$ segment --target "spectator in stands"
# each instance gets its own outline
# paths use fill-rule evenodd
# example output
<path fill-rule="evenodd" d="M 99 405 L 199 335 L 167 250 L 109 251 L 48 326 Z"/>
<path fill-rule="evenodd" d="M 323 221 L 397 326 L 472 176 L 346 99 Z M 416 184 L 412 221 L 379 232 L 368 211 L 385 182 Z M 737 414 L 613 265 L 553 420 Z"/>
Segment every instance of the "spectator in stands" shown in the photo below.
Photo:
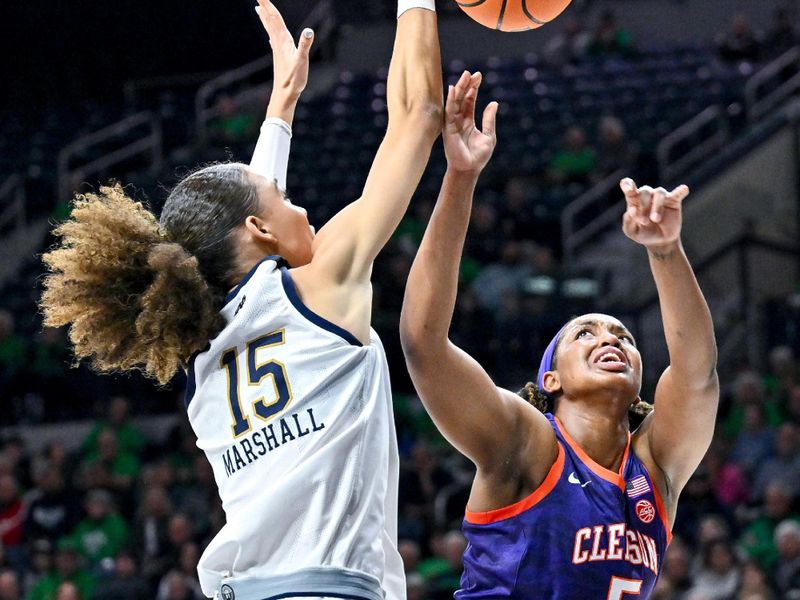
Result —
<path fill-rule="evenodd" d="M 612 116 L 604 116 L 600 121 L 598 128 L 598 149 L 594 175 L 595 179 L 600 179 L 620 169 L 633 166 L 636 161 L 638 153 L 638 145 L 629 139 L 623 123 L 619 118 Z"/>
<path fill-rule="evenodd" d="M 29 504 L 25 527 L 25 535 L 28 540 L 41 539 L 57 540 L 69 534 L 77 524 L 80 508 L 72 491 L 66 489 L 62 473 L 47 462 L 43 461 L 39 463 L 34 470 L 36 487 L 30 493 L 28 497 Z"/>
<path fill-rule="evenodd" d="M 778 345 L 770 351 L 768 360 L 771 372 L 763 379 L 768 396 L 781 407 L 787 403 L 790 390 L 799 384 L 796 359 L 791 347 L 784 345 Z"/>
<path fill-rule="evenodd" d="M 27 358 L 27 346 L 26 339 L 15 333 L 15 320 L 13 314 L 7 310 L 0 310 L 0 388 L 6 398 L 20 394 L 19 379 L 26 364 Z"/>
<path fill-rule="evenodd" d="M 59 542 L 55 562 L 55 569 L 41 580 L 31 591 L 25 600 L 54 600 L 62 582 L 72 582 L 77 587 L 81 598 L 90 599 L 97 585 L 97 581 L 95 577 L 80 566 L 80 556 L 73 540 L 67 538 Z"/>
<path fill-rule="evenodd" d="M 763 498 L 764 493 L 769 484 L 775 481 L 782 481 L 794 498 L 800 495 L 800 427 L 792 423 L 785 423 L 778 428 L 774 439 L 774 450 L 772 456 L 758 466 L 755 475 L 752 491 L 752 499 L 759 501 Z"/>
<path fill-rule="evenodd" d="M 403 513 L 407 533 L 417 533 L 417 535 L 425 535 L 432 529 L 434 518 L 434 501 L 437 493 L 452 481 L 452 476 L 441 465 L 434 449 L 427 440 L 418 440 L 411 451 L 411 461 L 401 466 L 399 493 L 399 504 Z M 418 536 L 412 538 L 422 541 Z"/>
<path fill-rule="evenodd" d="M 256 136 L 261 120 L 253 114 L 241 108 L 232 97 L 224 95 L 219 98 L 216 107 L 219 116 L 210 124 L 211 141 L 222 144 L 233 144 L 251 140 Z"/>
<path fill-rule="evenodd" d="M 744 425 L 744 419 L 745 407 L 751 404 L 756 404 L 762 406 L 766 416 L 766 422 L 771 427 L 777 427 L 783 421 L 779 404 L 767 394 L 763 379 L 758 373 L 752 370 L 746 370 L 735 377 L 733 384 L 733 403 L 723 424 L 724 435 L 729 439 L 736 438 L 742 430 Z"/>
<path fill-rule="evenodd" d="M 482 265 L 490 264 L 498 259 L 503 241 L 502 233 L 498 224 L 498 216 L 496 208 L 487 202 L 477 202 L 474 207 L 471 217 L 470 232 L 466 240 L 464 254 L 472 258 Z"/>
<path fill-rule="evenodd" d="M 28 564 L 23 576 L 22 587 L 24 591 L 32 590 L 41 581 L 51 573 L 54 565 L 53 548 L 53 543 L 47 539 L 40 539 L 38 540 L 28 540 L 28 555 L 29 559 Z"/>
<path fill-rule="evenodd" d="M 460 587 L 460 580 L 463 569 L 462 557 L 467 545 L 466 540 L 461 531 L 452 530 L 443 535 L 436 537 L 433 548 L 434 556 L 422 562 L 419 568 L 419 572 L 425 580 L 427 584 L 431 600 L 450 600 L 454 591 Z"/>
<path fill-rule="evenodd" d="M 15 435 L 9 435 L 3 440 L 1 456 L 3 460 L 7 462 L 11 473 L 17 480 L 20 486 L 25 490 L 32 483 L 30 477 L 31 473 L 30 466 L 30 462 L 26 453 L 25 443 L 22 437 Z"/>
<path fill-rule="evenodd" d="M 403 561 L 404 571 L 407 576 L 412 573 L 416 572 L 420 562 L 421 554 L 420 546 L 416 541 L 407 539 L 400 539 L 398 542 L 398 551 Z"/>
<path fill-rule="evenodd" d="M 179 571 L 175 570 L 169 572 L 164 578 L 158 589 L 156 600 L 203 600 L 204 596 L 196 592 L 191 585 L 191 580 Z"/>
<path fill-rule="evenodd" d="M 716 439 L 705 456 L 702 463 L 707 469 L 712 481 L 715 496 L 720 506 L 731 512 L 737 505 L 747 502 L 750 497 L 749 482 L 742 468 L 735 463 L 727 460 L 725 450 L 721 441 Z"/>
<path fill-rule="evenodd" d="M 582 22 L 575 18 L 566 18 L 562 30 L 554 36 L 550 40 L 545 46 L 543 52 L 546 61 L 557 66 L 576 63 L 585 57 L 591 40 L 590 34 L 586 31 Z"/>
<path fill-rule="evenodd" d="M 87 600 L 87 598 L 81 594 L 76 584 L 70 581 L 66 581 L 59 585 L 54 600 Z"/>
<path fill-rule="evenodd" d="M 775 17 L 772 27 L 767 34 L 764 43 L 764 52 L 765 58 L 774 58 L 779 56 L 800 43 L 800 36 L 795 25 L 796 21 L 792 17 L 791 9 L 787 7 L 781 7 L 775 11 Z"/>
<path fill-rule="evenodd" d="M 79 551 L 91 566 L 97 566 L 104 558 L 114 558 L 119 551 L 128 543 L 129 529 L 124 519 L 114 510 L 112 496 L 107 490 L 95 489 L 87 493 L 85 502 L 86 518 L 80 522 L 71 536 Z"/>
<path fill-rule="evenodd" d="M 734 600 L 775 600 L 774 592 L 770 584 L 768 574 L 756 561 L 749 560 L 742 566 L 740 588 Z"/>
<path fill-rule="evenodd" d="M 777 586 L 783 597 L 789 597 L 790 592 L 800 593 L 800 523 L 794 520 L 785 520 L 778 525 L 775 531 L 775 542 L 780 556 L 775 575 Z"/>
<path fill-rule="evenodd" d="M 424 578 L 418 573 L 414 572 L 406 575 L 407 600 L 425 600 L 428 598 L 427 591 L 427 586 Z"/>
<path fill-rule="evenodd" d="M 775 530 L 779 523 L 787 519 L 800 522 L 800 516 L 791 509 L 793 499 L 784 482 L 773 482 L 765 489 L 763 512 L 745 531 L 741 537 L 742 549 L 747 556 L 756 560 L 766 569 L 770 570 L 774 568 L 779 558 L 778 548 L 775 543 Z"/>
<path fill-rule="evenodd" d="M 113 572 L 105 579 L 101 583 L 91 600 L 150 600 L 152 596 L 144 579 L 138 574 L 136 559 L 130 551 L 123 549 L 115 559 Z"/>
<path fill-rule="evenodd" d="M 520 177 L 510 177 L 505 184 L 503 192 L 503 203 L 500 216 L 501 228 L 506 239 L 521 241 L 533 240 L 539 236 L 539 230 L 535 207 L 530 197 L 530 191 L 533 184 L 530 180 Z"/>
<path fill-rule="evenodd" d="M 134 454 L 120 450 L 117 434 L 114 430 L 106 428 L 99 432 L 97 439 L 97 452 L 95 457 L 87 458 L 81 465 L 79 475 L 80 486 L 84 489 L 95 488 L 105 488 L 123 495 L 131 490 L 139 471 L 139 462 Z"/>
<path fill-rule="evenodd" d="M 583 129 L 577 126 L 573 126 L 568 128 L 564 135 L 562 148 L 554 156 L 549 165 L 549 175 L 552 181 L 562 184 L 577 183 L 587 184 L 596 164 L 596 153 L 588 144 L 586 135 Z"/>
<path fill-rule="evenodd" d="M 691 568 L 691 561 L 688 547 L 680 537 L 674 537 L 663 558 L 661 577 L 654 590 L 653 598 L 660 598 L 672 600 L 682 600 L 692 585 Z"/>
<path fill-rule="evenodd" d="M 702 565 L 694 580 L 694 584 L 687 594 L 689 598 L 701 598 L 705 600 L 728 600 L 738 589 L 740 576 L 736 558 L 727 540 L 718 540 L 707 545 L 702 554 Z"/>
<path fill-rule="evenodd" d="M 761 50 L 761 45 L 749 21 L 745 15 L 740 13 L 734 16 L 728 32 L 717 37 L 718 52 L 723 59 L 731 62 L 750 61 L 758 61 Z"/>
<path fill-rule="evenodd" d="M 0 569 L 0 600 L 21 600 L 21 587 L 17 574 L 13 569 Z"/>
<path fill-rule="evenodd" d="M 525 279 L 532 274 L 531 268 L 523 260 L 523 248 L 521 242 L 514 240 L 507 240 L 503 246 L 499 261 L 485 267 L 473 282 L 471 287 L 481 307 L 485 310 L 495 313 L 501 309 L 503 299 L 509 295 L 518 294 Z"/>
<path fill-rule="evenodd" d="M 10 474 L 0 474 L 0 543 L 4 548 L 6 559 L 11 566 L 19 568 L 24 559 L 23 532 L 25 509 L 17 480 Z"/>
<path fill-rule="evenodd" d="M 142 570 L 144 577 L 151 581 L 160 577 L 169 565 L 168 562 L 171 555 L 168 550 L 168 526 L 171 509 L 169 498 L 164 488 L 160 487 L 148 487 L 145 492 L 134 525 L 134 537 L 135 545 L 141 558 Z"/>
<path fill-rule="evenodd" d="M 744 417 L 743 428 L 736 439 L 730 454 L 731 460 L 737 464 L 749 474 L 755 473 L 755 469 L 770 455 L 774 442 L 774 432 L 765 421 L 764 409 L 761 404 L 751 403 L 744 407 Z"/>
<path fill-rule="evenodd" d="M 28 372 L 34 379 L 36 389 L 52 405 L 54 400 L 63 398 L 64 386 L 68 384 L 67 372 L 71 359 L 64 330 L 59 328 L 45 327 L 36 335 L 33 345 L 31 361 L 27 368 Z"/>
<path fill-rule="evenodd" d="M 629 57 L 635 53 L 635 48 L 632 36 L 630 32 L 619 25 L 614 12 L 610 10 L 606 10 L 602 14 L 588 47 L 588 55 L 595 57 L 600 57 L 614 55 Z"/>
<path fill-rule="evenodd" d="M 128 454 L 138 457 L 144 449 L 147 443 L 147 439 L 138 427 L 132 423 L 129 415 L 130 407 L 127 398 L 120 396 L 116 396 L 110 400 L 107 417 L 95 425 L 82 444 L 81 450 L 89 461 L 96 458 L 100 451 L 100 435 L 108 429 L 116 434 L 119 451 L 124 454 Z"/>

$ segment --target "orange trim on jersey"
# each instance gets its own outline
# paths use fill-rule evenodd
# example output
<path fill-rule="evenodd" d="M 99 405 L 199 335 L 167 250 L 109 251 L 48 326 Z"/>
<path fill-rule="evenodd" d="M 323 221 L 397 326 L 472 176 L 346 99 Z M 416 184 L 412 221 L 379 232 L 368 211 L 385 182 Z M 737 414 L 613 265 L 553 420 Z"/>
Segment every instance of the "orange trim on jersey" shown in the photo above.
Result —
<path fill-rule="evenodd" d="M 629 454 L 631 442 L 631 436 L 628 432 L 628 438 L 620 466 L 619 471 L 616 473 L 595 462 L 577 443 L 567 432 L 558 418 L 554 416 L 555 421 L 561 433 L 565 440 L 573 450 L 590 470 L 600 477 L 617 486 L 621 491 L 625 492 L 625 483 L 623 475 Z"/>
<path fill-rule="evenodd" d="M 655 499 L 657 511 L 662 522 L 667 535 L 667 546 L 671 543 L 673 537 L 667 514 L 659 491 L 653 479 L 650 475 L 648 470 L 648 476 L 650 480 L 654 497 Z M 647 470 L 647 468 L 643 463 L 643 467 Z"/>
<path fill-rule="evenodd" d="M 565 451 L 559 441 L 558 446 L 558 454 L 545 479 L 539 487 L 531 494 L 522 500 L 509 506 L 484 512 L 472 512 L 466 509 L 465 520 L 471 523 L 484 525 L 507 519 L 518 515 L 533 507 L 542 500 L 552 491 L 559 480 L 562 473 L 565 461 Z"/>

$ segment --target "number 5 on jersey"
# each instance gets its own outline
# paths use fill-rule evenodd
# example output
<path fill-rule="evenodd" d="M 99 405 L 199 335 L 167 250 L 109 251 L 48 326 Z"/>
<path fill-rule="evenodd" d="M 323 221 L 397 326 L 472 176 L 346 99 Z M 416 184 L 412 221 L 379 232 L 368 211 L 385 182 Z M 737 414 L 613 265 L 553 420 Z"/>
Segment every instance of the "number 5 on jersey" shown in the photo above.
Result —
<path fill-rule="evenodd" d="M 259 350 L 285 344 L 285 330 L 279 330 L 249 341 L 246 345 L 247 363 L 247 385 L 259 387 L 265 378 L 271 377 L 275 393 L 273 401 L 267 402 L 264 396 L 260 396 L 252 402 L 252 412 L 259 418 L 265 421 L 283 411 L 293 399 L 284 364 L 274 360 L 258 363 L 257 354 Z M 243 411 L 241 404 L 238 349 L 234 347 L 223 352 L 219 364 L 226 371 L 228 386 L 228 398 L 233 421 L 232 430 L 235 439 L 251 430 L 250 418 Z"/>

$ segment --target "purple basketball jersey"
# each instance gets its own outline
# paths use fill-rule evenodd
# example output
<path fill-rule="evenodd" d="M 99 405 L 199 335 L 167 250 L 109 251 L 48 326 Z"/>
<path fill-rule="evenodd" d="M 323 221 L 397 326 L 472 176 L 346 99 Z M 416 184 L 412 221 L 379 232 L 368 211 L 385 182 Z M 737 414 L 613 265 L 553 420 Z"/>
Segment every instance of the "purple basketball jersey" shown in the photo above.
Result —
<path fill-rule="evenodd" d="M 558 440 L 558 457 L 541 486 L 525 499 L 508 507 L 481 513 L 467 512 L 463 528 L 468 541 L 460 590 L 454 595 L 457 600 L 508 598 L 562 600 L 584 600 L 588 599 L 629 600 L 648 597 L 656 583 L 665 551 L 671 538 L 662 501 L 644 465 L 631 450 L 630 435 L 619 473 L 615 473 L 595 463 L 564 430 L 557 418 L 547 414 Z"/>

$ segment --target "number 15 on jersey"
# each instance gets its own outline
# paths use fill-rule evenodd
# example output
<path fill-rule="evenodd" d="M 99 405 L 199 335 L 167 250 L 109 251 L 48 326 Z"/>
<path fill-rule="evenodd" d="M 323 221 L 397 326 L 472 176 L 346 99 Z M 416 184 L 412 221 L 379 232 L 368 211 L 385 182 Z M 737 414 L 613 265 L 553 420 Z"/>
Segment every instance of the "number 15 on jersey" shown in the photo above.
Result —
<path fill-rule="evenodd" d="M 252 413 L 265 422 L 285 410 L 292 401 L 292 393 L 284 364 L 274 359 L 259 363 L 257 355 L 259 350 L 285 344 L 285 330 L 281 329 L 246 342 L 246 354 L 247 370 L 246 379 L 248 387 L 262 387 L 262 383 L 265 378 L 270 378 L 274 388 L 274 397 L 268 400 L 263 394 L 251 402 Z M 228 399 L 231 413 L 233 419 L 232 428 L 233 437 L 236 438 L 247 433 L 251 430 L 250 418 L 244 411 L 241 404 L 239 356 L 238 348 L 234 347 L 222 353 L 219 365 L 226 371 Z"/>

